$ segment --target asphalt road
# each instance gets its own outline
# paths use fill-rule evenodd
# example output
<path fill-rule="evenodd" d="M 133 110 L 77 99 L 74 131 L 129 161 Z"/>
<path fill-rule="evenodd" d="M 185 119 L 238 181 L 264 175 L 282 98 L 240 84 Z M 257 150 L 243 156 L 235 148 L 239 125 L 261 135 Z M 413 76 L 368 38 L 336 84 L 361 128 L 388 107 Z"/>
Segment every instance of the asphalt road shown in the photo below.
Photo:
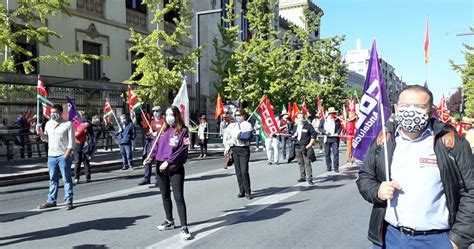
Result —
<path fill-rule="evenodd" d="M 366 239 L 370 207 L 359 195 L 355 183 L 358 167 L 346 167 L 338 174 L 327 172 L 322 156 L 313 165 L 314 186 L 295 182 L 300 177 L 297 163 L 268 166 L 263 152 L 252 153 L 250 171 L 252 188 L 255 198 L 251 200 L 237 198 L 238 189 L 233 167 L 223 170 L 223 156 L 214 156 L 202 160 L 194 159 L 187 162 L 186 169 L 185 196 L 187 204 L 189 229 L 193 236 L 192 240 L 184 242 L 179 235 L 179 229 L 161 232 L 155 228 L 165 220 L 159 189 L 153 185 L 137 186 L 142 177 L 143 169 L 125 172 L 118 170 L 93 174 L 91 183 L 75 185 L 74 191 L 76 208 L 68 212 L 63 206 L 48 210 L 36 210 L 37 206 L 46 200 L 48 189 L 48 181 L 43 181 L 0 188 L 0 248 L 222 248 L 370 248 L 372 244 Z M 57 199 L 63 199 L 62 188 Z M 180 222 L 175 209 L 175 221 Z M 340 159 L 345 152 L 342 149 Z"/>

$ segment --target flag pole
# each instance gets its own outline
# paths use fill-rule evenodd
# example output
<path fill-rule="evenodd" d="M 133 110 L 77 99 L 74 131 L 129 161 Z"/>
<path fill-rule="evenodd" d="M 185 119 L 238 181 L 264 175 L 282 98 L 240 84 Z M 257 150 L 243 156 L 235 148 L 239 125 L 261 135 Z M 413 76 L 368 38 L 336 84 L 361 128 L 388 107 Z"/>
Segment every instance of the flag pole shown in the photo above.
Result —
<path fill-rule="evenodd" d="M 386 136 L 385 121 L 385 112 L 384 114 L 385 108 L 383 102 L 384 101 L 380 101 L 381 110 L 382 132 L 384 148 L 384 160 L 386 176 L 386 180 L 387 182 L 390 181 L 390 176 L 388 160 L 387 140 Z M 387 199 L 387 206 L 389 207 L 391 206 L 391 202 L 390 199 Z M 380 83 L 379 81 L 379 89 L 383 89 Z"/>
<path fill-rule="evenodd" d="M 265 95 L 260 101 L 259 103 L 252 113 L 251 113 L 246 121 L 249 121 L 253 115 L 257 110 L 258 108 L 262 103 L 263 98 L 265 98 Z"/>
<path fill-rule="evenodd" d="M 146 166 L 145 163 L 147 161 L 150 159 L 152 152 L 154 149 L 163 131 L 164 126 L 162 126 L 159 133 L 158 134 L 148 154 L 145 160 L 143 161 L 143 165 Z"/>
<path fill-rule="evenodd" d="M 153 131 L 152 126 L 150 124 L 143 110 L 142 111 L 142 107 L 140 107 L 140 110 L 149 128 L 151 134 Z"/>
<path fill-rule="evenodd" d="M 122 127 L 121 127 L 119 122 L 117 118 L 113 109 L 112 110 L 112 114 L 117 124 L 120 129 L 121 131 L 122 129 Z"/>
<path fill-rule="evenodd" d="M 38 125 L 40 122 L 40 101 L 38 97 L 38 83 L 37 81 L 37 119 L 36 124 Z M 40 79 L 40 76 L 38 73 L 38 82 Z"/>

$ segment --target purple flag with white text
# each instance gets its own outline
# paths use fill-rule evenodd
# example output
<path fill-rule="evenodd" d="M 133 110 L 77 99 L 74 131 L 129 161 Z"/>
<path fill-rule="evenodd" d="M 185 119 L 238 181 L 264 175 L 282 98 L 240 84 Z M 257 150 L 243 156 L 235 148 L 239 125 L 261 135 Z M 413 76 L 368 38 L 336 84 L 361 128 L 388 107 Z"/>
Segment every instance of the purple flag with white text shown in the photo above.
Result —
<path fill-rule="evenodd" d="M 384 84 L 376 47 L 375 39 L 371 51 L 371 55 L 367 72 L 366 81 L 364 87 L 363 95 L 360 101 L 358 115 L 359 119 L 356 124 L 356 130 L 352 145 L 353 147 L 353 156 L 359 160 L 363 160 L 372 142 L 382 130 L 382 127 L 391 115 L 390 107 L 385 93 Z M 381 110 L 384 111 L 384 120 L 382 120 Z"/>
<path fill-rule="evenodd" d="M 79 123 L 82 122 L 82 118 L 78 112 L 77 113 L 76 107 L 71 97 L 67 96 L 66 97 L 67 101 L 68 115 L 68 120 L 72 122 L 74 125 L 78 125 L 75 123 Z"/>

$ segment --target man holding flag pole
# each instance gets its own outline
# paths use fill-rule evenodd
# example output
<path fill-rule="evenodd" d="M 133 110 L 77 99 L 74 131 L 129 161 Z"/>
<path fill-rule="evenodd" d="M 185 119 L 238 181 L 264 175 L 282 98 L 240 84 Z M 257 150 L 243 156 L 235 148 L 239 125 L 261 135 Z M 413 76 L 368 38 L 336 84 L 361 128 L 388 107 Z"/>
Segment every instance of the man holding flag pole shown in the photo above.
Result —
<path fill-rule="evenodd" d="M 450 126 L 431 117 L 433 102 L 432 93 L 424 87 L 417 85 L 409 86 L 401 91 L 396 107 L 396 121 L 385 124 L 389 112 L 382 81 L 376 48 L 374 41 L 367 77 L 359 112 L 360 119 L 356 125 L 357 129 L 354 139 L 354 157 L 365 160 L 360 169 L 357 184 L 360 194 L 373 205 L 369 226 L 368 239 L 375 244 L 372 248 L 419 248 L 423 249 L 444 248 L 467 248 L 474 240 L 474 181 L 472 180 L 474 160 L 471 150 L 465 139 L 457 135 Z"/>

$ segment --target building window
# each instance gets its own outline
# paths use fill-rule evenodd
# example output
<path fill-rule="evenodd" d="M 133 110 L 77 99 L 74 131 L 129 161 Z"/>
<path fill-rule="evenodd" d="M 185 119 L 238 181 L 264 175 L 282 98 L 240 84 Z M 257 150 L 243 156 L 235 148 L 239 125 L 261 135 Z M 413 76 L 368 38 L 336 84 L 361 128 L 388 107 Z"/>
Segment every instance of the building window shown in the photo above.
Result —
<path fill-rule="evenodd" d="M 248 0 L 242 0 L 242 5 L 241 7 L 242 11 L 241 22 L 241 40 L 244 41 L 248 41 L 252 38 L 252 34 L 249 29 L 249 22 L 247 18 L 247 15 L 248 11 L 247 6 Z"/>
<path fill-rule="evenodd" d="M 129 9 L 137 11 L 143 13 L 143 14 L 147 14 L 147 8 L 145 4 L 144 3 L 143 5 L 141 0 L 125 0 L 126 8 Z"/>
<path fill-rule="evenodd" d="M 176 24 L 174 20 L 174 19 L 179 20 L 180 16 L 179 11 L 175 10 L 171 10 L 164 15 L 164 19 L 166 22 Z M 171 0 L 164 0 L 164 6 L 168 5 L 170 1 Z"/>
<path fill-rule="evenodd" d="M 98 80 L 100 79 L 102 74 L 101 61 L 99 60 L 92 60 L 90 64 L 84 64 L 84 79 L 89 80 Z M 102 45 L 100 44 L 84 41 L 83 42 L 83 54 L 101 55 Z"/>
<path fill-rule="evenodd" d="M 22 53 L 18 53 L 13 55 L 15 64 L 16 72 L 19 73 L 26 73 L 24 67 L 21 63 L 32 59 L 37 57 L 38 55 L 36 42 L 27 42 L 25 37 L 21 37 L 17 39 L 17 45 L 26 50 L 31 52 L 31 56 Z M 36 61 L 31 61 L 30 65 L 31 64 L 34 68 L 30 73 L 36 73 L 38 72 L 37 68 L 38 64 Z"/>

